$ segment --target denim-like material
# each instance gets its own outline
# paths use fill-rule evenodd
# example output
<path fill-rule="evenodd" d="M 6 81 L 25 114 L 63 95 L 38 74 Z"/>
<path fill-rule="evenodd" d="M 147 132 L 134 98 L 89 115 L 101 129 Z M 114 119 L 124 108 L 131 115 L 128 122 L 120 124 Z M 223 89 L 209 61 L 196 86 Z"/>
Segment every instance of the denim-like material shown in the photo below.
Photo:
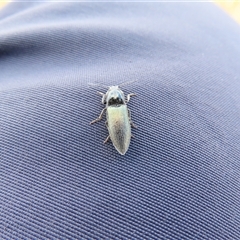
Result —
<path fill-rule="evenodd" d="M 11 3 L 0 11 L 0 239 L 118 239 L 238 239 L 240 231 L 240 69 L 240 27 L 220 9 L 211 3 Z M 122 156 L 116 151 L 111 142 L 102 144 L 108 133 L 103 120 L 91 126 L 89 122 L 96 118 L 104 107 L 97 91 L 106 92 L 107 88 L 88 85 L 98 83 L 109 86 L 133 80 L 137 81 L 122 87 L 125 93 L 136 93 L 137 97 L 132 97 L 128 105 L 137 128 L 132 130 L 134 137 L 126 154 Z"/>

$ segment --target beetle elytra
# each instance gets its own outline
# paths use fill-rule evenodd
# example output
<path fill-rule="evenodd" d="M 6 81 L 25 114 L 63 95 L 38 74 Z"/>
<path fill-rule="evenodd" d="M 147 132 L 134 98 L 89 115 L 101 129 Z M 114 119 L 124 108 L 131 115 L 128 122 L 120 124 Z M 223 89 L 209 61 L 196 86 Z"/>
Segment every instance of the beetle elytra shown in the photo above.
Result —
<path fill-rule="evenodd" d="M 127 107 L 127 104 L 132 96 L 137 95 L 133 93 L 128 94 L 126 100 L 124 94 L 122 90 L 117 86 L 111 86 L 105 94 L 104 93 L 98 92 L 102 97 L 102 104 L 106 104 L 106 106 L 101 112 L 98 118 L 89 123 L 92 124 L 101 120 L 105 111 L 106 111 L 106 126 L 108 130 L 109 134 L 104 143 L 105 143 L 110 139 L 118 152 L 122 155 L 126 153 L 129 147 L 131 136 L 132 138 L 131 131 L 131 126 L 136 127 L 131 119 L 131 115 L 130 111 Z"/>

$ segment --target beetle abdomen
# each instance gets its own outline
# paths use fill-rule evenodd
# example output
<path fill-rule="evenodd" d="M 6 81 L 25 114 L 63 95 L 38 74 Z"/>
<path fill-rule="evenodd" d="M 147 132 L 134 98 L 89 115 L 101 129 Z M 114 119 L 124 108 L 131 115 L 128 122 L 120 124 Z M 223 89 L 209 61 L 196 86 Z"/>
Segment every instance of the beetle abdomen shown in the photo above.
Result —
<path fill-rule="evenodd" d="M 130 143 L 131 135 L 131 128 L 128 114 L 128 110 L 126 105 L 119 105 L 117 106 L 109 106 L 107 109 L 107 113 L 108 129 L 111 140 L 113 144 L 116 149 L 120 154 L 124 155 L 128 149 Z"/>

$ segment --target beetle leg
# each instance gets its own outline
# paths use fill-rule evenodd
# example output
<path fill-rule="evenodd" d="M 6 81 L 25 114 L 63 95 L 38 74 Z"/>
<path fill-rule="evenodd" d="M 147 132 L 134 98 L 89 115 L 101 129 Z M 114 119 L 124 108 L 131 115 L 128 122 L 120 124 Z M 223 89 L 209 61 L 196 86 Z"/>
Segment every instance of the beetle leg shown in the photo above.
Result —
<path fill-rule="evenodd" d="M 130 123 L 132 127 L 137 128 L 137 127 L 133 122 L 131 119 L 131 112 L 129 108 L 128 110 L 128 115 Z"/>
<path fill-rule="evenodd" d="M 131 119 L 130 123 L 132 127 L 137 128 L 137 125 L 134 124 L 132 120 Z"/>
<path fill-rule="evenodd" d="M 106 95 L 105 94 L 101 92 L 96 92 L 102 96 Z"/>
<path fill-rule="evenodd" d="M 98 118 L 94 120 L 91 122 L 89 123 L 92 124 L 101 120 L 104 112 L 107 108 L 104 108 L 101 112 Z"/>
<path fill-rule="evenodd" d="M 102 104 L 106 104 L 106 94 L 102 93 L 103 92 L 98 92 L 98 95 L 99 93 L 102 97 Z"/>
<path fill-rule="evenodd" d="M 103 143 L 105 144 L 110 138 L 110 135 L 108 135 L 108 136 Z"/>
<path fill-rule="evenodd" d="M 127 99 L 126 102 L 127 104 L 130 100 L 130 97 L 135 96 L 137 95 L 135 93 L 131 93 L 127 95 Z"/>

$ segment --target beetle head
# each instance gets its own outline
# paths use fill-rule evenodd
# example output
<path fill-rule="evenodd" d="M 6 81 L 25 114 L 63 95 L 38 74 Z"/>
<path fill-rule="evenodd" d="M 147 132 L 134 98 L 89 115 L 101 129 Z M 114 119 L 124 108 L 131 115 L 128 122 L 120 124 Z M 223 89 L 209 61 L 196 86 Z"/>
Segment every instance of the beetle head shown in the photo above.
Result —
<path fill-rule="evenodd" d="M 110 87 L 109 88 L 109 89 L 106 94 L 106 102 L 108 106 L 114 105 L 118 106 L 119 105 L 125 104 L 125 97 L 123 91 L 117 86 L 112 86 Z"/>

